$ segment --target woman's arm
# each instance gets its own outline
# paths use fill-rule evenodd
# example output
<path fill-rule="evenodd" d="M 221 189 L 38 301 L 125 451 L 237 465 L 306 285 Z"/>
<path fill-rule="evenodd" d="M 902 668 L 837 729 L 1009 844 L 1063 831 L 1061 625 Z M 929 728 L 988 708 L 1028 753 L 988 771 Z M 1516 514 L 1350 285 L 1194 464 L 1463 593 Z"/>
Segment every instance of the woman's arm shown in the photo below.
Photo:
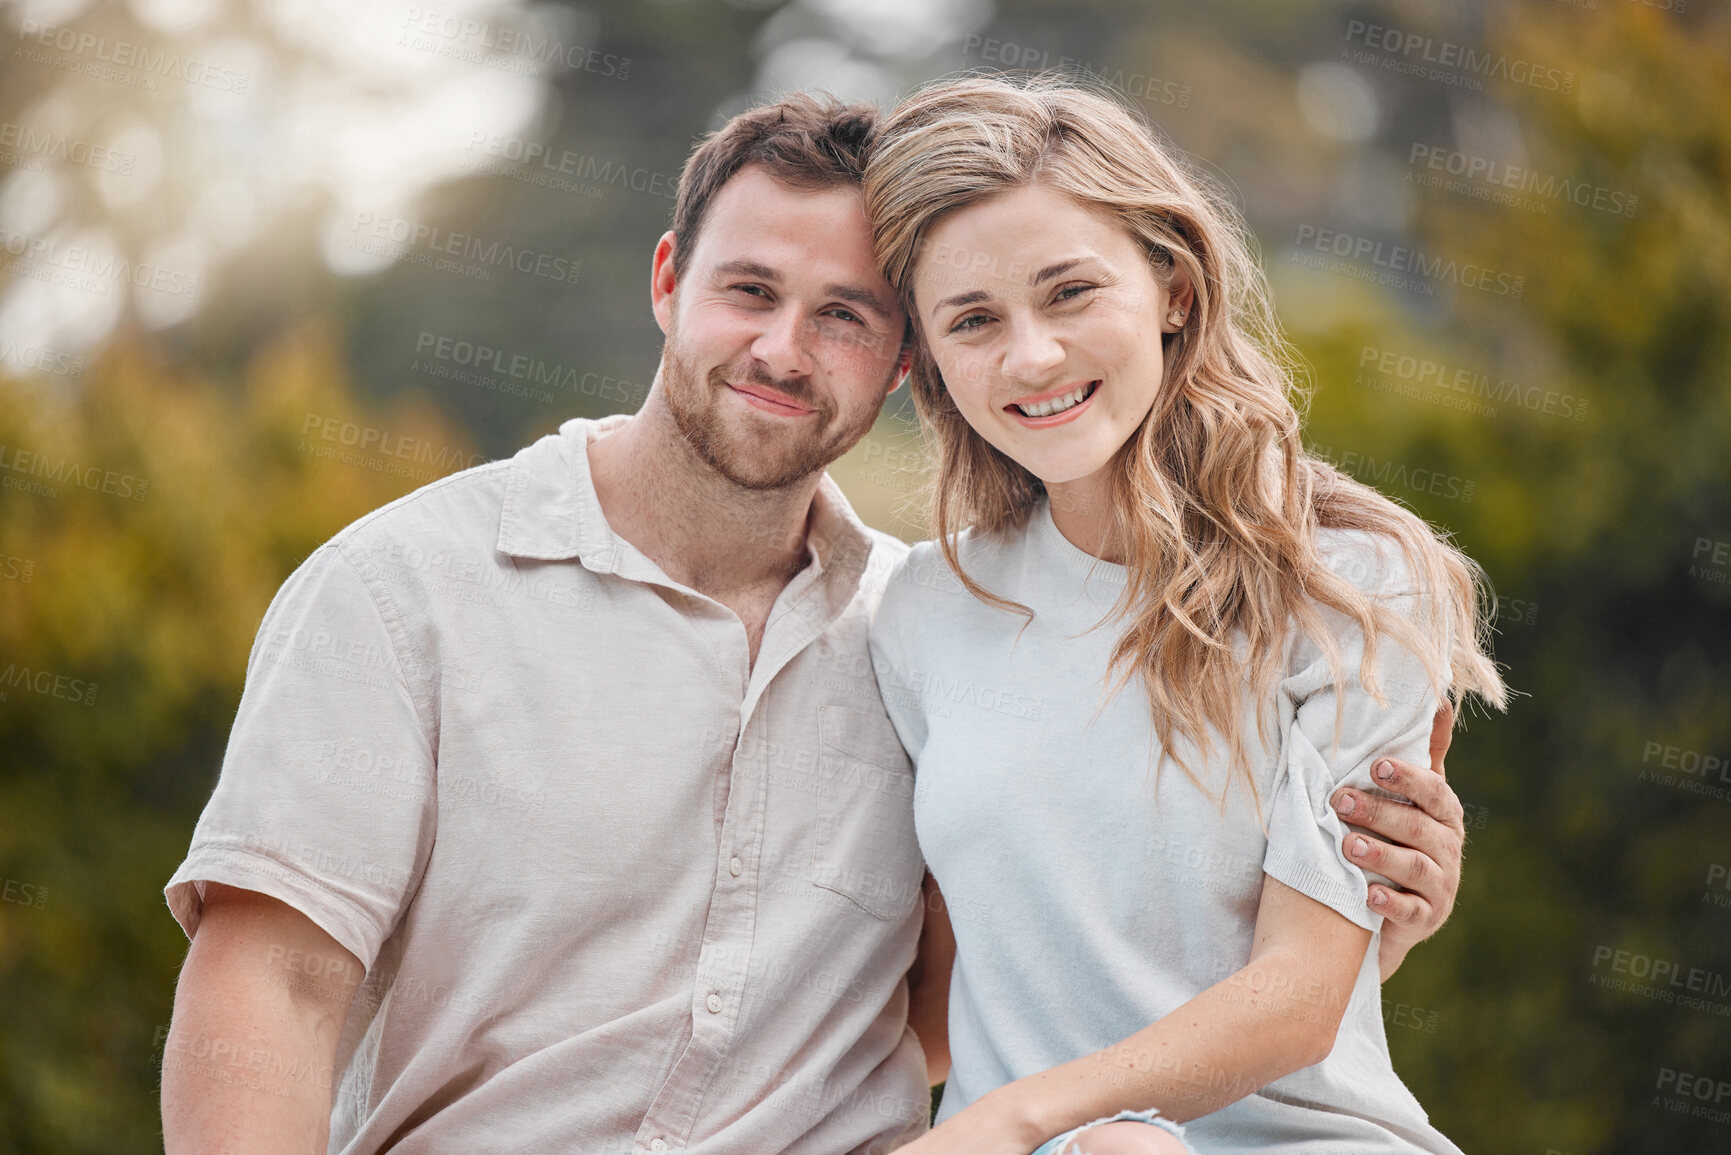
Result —
<path fill-rule="evenodd" d="M 949 987 L 956 951 L 955 939 L 943 898 L 935 879 L 928 870 L 922 886 L 924 919 L 915 962 L 908 975 L 910 994 L 908 1024 L 920 1042 L 926 1058 L 929 1083 L 934 1086 L 946 1080 L 950 1064 L 947 1025 Z"/>
<path fill-rule="evenodd" d="M 1265 875 L 1250 963 L 1146 1028 L 1111 1047 L 997 1088 L 901 1152 L 907 1155 L 1024 1155 L 1052 1136 L 1128 1107 L 1155 1107 L 1179 1123 L 1211 1113 L 1289 1073 L 1323 1060 L 1330 1052 L 1372 935 L 1328 907 Z"/>

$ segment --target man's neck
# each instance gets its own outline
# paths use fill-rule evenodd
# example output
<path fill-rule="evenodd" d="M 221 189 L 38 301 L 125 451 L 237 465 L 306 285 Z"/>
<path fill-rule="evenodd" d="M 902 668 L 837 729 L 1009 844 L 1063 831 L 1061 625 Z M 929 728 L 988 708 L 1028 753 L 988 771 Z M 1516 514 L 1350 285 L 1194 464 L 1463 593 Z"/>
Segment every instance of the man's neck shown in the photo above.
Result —
<path fill-rule="evenodd" d="M 683 436 L 658 391 L 653 389 L 640 411 L 618 429 L 589 443 L 590 468 L 599 503 L 611 529 L 657 564 L 673 580 L 724 602 L 728 595 L 768 585 L 782 586 L 805 566 L 807 524 L 821 472 L 783 491 L 746 491 L 731 483 L 700 457 Z"/>

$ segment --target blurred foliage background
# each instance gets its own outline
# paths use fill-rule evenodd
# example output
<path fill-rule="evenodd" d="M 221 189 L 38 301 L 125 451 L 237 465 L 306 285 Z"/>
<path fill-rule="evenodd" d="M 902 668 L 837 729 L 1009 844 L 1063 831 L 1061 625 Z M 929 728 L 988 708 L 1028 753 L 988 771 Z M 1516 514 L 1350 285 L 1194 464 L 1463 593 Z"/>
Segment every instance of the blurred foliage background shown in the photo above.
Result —
<path fill-rule="evenodd" d="M 755 99 L 796 86 L 889 103 L 914 83 L 963 69 L 1064 68 L 1109 83 L 1230 191 L 1256 232 L 1282 319 L 1310 370 L 1309 442 L 1319 451 L 1447 529 L 1486 567 L 1503 601 L 1495 650 L 1521 696 L 1506 717 L 1469 719 L 1449 758 L 1471 833 L 1458 913 L 1385 987 L 1385 1019 L 1397 1068 L 1441 1129 L 1469 1152 L 1707 1152 L 1731 1150 L 1731 37 L 1726 6 L 1707 0 L 1452 3 L 770 0 L 410 5 L 7 0 L 0 102 L 0 983 L 0 1151 L 123 1152 L 158 1150 L 157 1067 L 185 942 L 160 897 L 214 781 L 254 630 L 278 583 L 319 543 L 354 518 L 440 474 L 510 452 L 569 417 L 634 409 L 654 372 L 660 340 L 647 307 L 648 255 L 671 215 L 673 183 L 694 139 Z M 906 394 L 895 396 L 873 434 L 831 470 L 868 521 L 915 540 L 919 458 Z"/>

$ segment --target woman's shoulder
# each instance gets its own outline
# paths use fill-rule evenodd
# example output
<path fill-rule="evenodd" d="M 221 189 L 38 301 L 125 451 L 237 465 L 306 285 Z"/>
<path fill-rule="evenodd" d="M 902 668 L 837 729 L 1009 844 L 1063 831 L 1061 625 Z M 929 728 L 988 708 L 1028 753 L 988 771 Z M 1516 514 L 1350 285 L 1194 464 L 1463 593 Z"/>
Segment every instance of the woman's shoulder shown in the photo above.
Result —
<path fill-rule="evenodd" d="M 911 545 L 890 570 L 886 580 L 885 601 L 920 601 L 936 596 L 966 594 L 965 587 L 945 557 L 939 543 L 934 540 L 924 540 Z M 958 560 L 966 567 L 973 552 L 968 532 L 964 531 L 956 540 Z"/>
<path fill-rule="evenodd" d="M 889 570 L 885 578 L 883 592 L 874 617 L 874 631 L 881 633 L 892 628 L 903 633 L 925 633 L 955 622 L 984 604 L 969 591 L 937 540 L 914 542 Z M 969 528 L 953 536 L 955 559 L 961 570 L 982 587 L 999 593 L 1006 584 L 1006 563 L 1013 554 L 1015 535 L 982 535 Z"/>
<path fill-rule="evenodd" d="M 1398 598 L 1419 594 L 1419 580 L 1401 543 L 1392 536 L 1367 529 L 1332 527 L 1320 527 L 1315 532 L 1315 543 L 1324 563 L 1333 573 L 1366 595 L 1381 598 Z"/>

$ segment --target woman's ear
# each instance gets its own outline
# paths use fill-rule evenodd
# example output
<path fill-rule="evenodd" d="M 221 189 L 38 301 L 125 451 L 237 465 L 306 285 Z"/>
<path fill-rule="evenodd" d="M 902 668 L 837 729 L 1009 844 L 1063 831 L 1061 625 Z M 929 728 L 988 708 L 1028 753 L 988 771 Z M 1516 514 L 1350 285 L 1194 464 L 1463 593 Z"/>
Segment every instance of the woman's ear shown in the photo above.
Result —
<path fill-rule="evenodd" d="M 1161 328 L 1163 333 L 1175 333 L 1183 329 L 1189 319 L 1194 303 L 1194 287 L 1189 276 L 1182 265 L 1175 262 L 1172 270 L 1162 286 L 1166 300 L 1161 319 Z"/>

